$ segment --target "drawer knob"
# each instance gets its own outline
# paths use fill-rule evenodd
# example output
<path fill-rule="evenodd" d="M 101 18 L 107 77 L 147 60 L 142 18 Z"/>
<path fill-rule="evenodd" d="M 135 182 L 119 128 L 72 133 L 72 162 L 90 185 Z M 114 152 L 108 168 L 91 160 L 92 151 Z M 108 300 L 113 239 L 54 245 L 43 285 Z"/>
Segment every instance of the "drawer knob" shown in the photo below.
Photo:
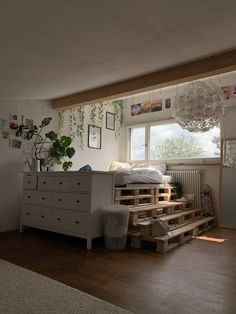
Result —
<path fill-rule="evenodd" d="M 47 198 L 43 197 L 42 196 L 42 200 L 45 200 Z"/>
<path fill-rule="evenodd" d="M 30 184 L 30 181 L 27 181 L 28 184 Z"/>
<path fill-rule="evenodd" d="M 28 216 L 31 214 L 28 212 L 25 214 Z"/>
<path fill-rule="evenodd" d="M 60 221 L 60 218 L 57 218 L 57 221 Z"/>
<path fill-rule="evenodd" d="M 29 199 L 32 197 L 29 195 L 26 197 Z"/>
<path fill-rule="evenodd" d="M 75 201 L 78 203 L 80 203 L 80 200 Z"/>
<path fill-rule="evenodd" d="M 77 224 L 79 224 L 79 221 L 74 222 Z"/>
<path fill-rule="evenodd" d="M 43 184 L 45 185 L 46 183 L 44 180 Z"/>
<path fill-rule="evenodd" d="M 62 182 L 59 182 L 59 185 L 62 185 Z"/>
<path fill-rule="evenodd" d="M 60 202 L 63 200 L 60 198 L 57 200 Z"/>
<path fill-rule="evenodd" d="M 79 182 L 76 184 L 81 185 L 81 183 Z"/>
<path fill-rule="evenodd" d="M 44 218 L 44 215 L 41 215 L 41 218 Z"/>

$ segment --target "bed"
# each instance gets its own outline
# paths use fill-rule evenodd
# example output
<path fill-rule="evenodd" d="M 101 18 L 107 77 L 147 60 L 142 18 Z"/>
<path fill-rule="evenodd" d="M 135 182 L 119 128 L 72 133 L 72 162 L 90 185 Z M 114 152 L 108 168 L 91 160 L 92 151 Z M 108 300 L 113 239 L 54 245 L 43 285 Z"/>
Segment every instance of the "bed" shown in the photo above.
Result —
<path fill-rule="evenodd" d="M 129 184 L 133 184 L 137 183 L 138 184 L 142 183 L 147 184 L 152 184 L 167 183 L 171 182 L 171 176 L 165 175 L 166 167 L 165 163 L 160 163 L 156 165 L 148 164 L 133 164 L 114 162 L 110 165 L 109 170 L 115 174 L 115 186 L 123 186 Z"/>

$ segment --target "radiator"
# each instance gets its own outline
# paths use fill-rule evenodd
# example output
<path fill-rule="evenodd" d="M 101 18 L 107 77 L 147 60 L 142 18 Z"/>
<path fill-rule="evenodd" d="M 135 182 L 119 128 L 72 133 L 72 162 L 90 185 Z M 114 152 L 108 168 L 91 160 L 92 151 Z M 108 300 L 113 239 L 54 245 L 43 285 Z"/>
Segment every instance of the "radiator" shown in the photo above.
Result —
<path fill-rule="evenodd" d="M 166 175 L 169 175 L 173 177 L 173 181 L 180 182 L 184 194 L 194 194 L 195 196 L 195 206 L 200 209 L 201 205 L 200 190 L 201 186 L 200 179 L 200 171 L 177 170 L 174 171 L 168 170 L 167 172 L 166 170 Z"/>

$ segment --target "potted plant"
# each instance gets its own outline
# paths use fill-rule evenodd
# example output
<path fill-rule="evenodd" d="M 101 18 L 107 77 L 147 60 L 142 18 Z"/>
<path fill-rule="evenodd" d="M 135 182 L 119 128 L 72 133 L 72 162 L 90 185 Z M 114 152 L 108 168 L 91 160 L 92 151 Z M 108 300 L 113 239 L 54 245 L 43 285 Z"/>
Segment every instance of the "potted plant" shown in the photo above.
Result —
<path fill-rule="evenodd" d="M 33 152 L 32 165 L 36 160 L 40 165 L 40 171 L 44 162 L 45 165 L 45 160 L 42 156 L 43 149 L 46 144 L 50 146 L 47 151 L 48 155 L 47 160 L 47 164 L 56 163 L 62 165 L 63 170 L 66 171 L 72 166 L 72 160 L 67 161 L 66 157 L 67 158 L 71 159 L 75 153 L 75 148 L 71 147 L 72 137 L 63 135 L 59 137 L 58 134 L 53 131 L 48 132 L 43 135 L 42 134 L 43 129 L 48 125 L 49 125 L 52 119 L 51 117 L 47 117 L 42 120 L 39 126 L 34 125 L 31 129 L 27 129 L 25 125 L 21 124 L 16 132 L 18 136 L 23 136 L 27 140 L 34 140 L 33 145 Z"/>

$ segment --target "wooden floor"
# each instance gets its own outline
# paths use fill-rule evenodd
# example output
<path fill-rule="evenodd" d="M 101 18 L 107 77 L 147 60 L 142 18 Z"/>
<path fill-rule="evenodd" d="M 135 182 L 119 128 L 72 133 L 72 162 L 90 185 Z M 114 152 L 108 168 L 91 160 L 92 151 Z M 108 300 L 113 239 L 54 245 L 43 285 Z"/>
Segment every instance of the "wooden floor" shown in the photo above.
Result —
<path fill-rule="evenodd" d="M 0 258 L 37 272 L 81 290 L 136 313 L 157 314 L 218 313 L 223 314 L 236 313 L 236 231 L 214 229 L 209 232 L 209 236 L 224 237 L 229 239 L 223 243 L 215 243 L 196 239 L 163 255 L 154 252 L 150 249 L 128 249 L 124 251 L 117 252 L 105 250 L 99 240 L 94 243 L 95 248 L 90 252 L 85 250 L 85 243 L 75 238 L 29 229 L 22 234 L 17 232 L 0 234 Z"/>

